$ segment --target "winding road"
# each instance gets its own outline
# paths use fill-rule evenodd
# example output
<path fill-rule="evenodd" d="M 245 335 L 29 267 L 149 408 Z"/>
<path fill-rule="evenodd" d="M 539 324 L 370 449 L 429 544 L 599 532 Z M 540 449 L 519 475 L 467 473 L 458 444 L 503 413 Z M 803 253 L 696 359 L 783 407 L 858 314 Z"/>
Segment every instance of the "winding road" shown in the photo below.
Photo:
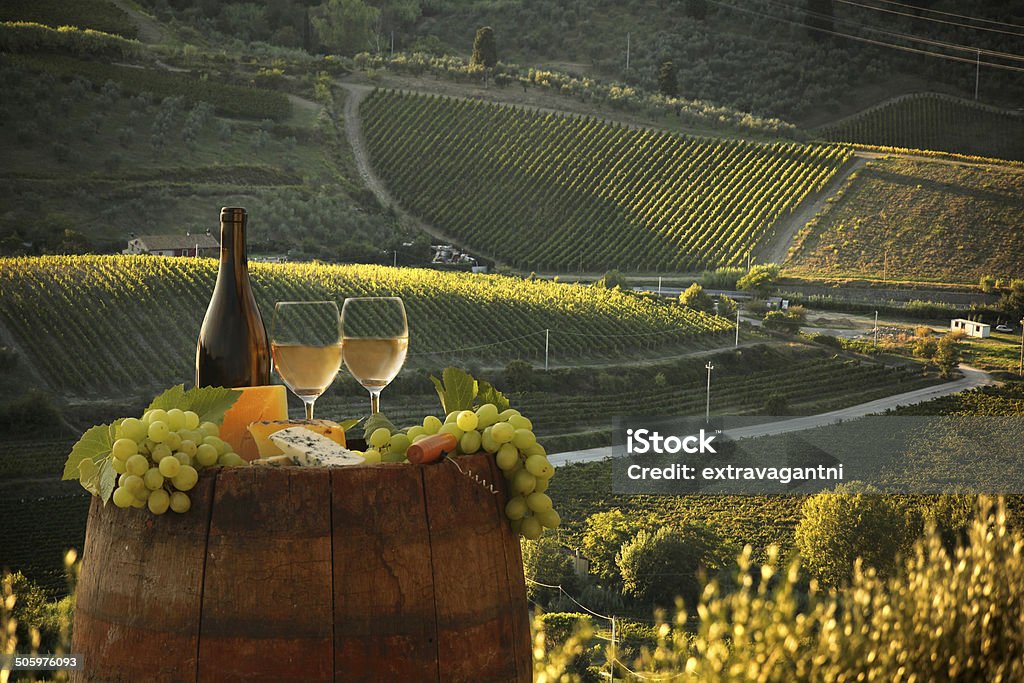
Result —
<path fill-rule="evenodd" d="M 958 367 L 963 375 L 962 379 L 898 394 L 837 410 L 810 416 L 796 417 L 788 420 L 729 431 L 730 435 L 736 438 L 749 438 L 801 431 L 879 413 L 902 406 L 913 405 L 974 388 L 998 383 L 987 372 L 962 364 Z M 553 454 L 549 456 L 550 462 L 557 467 L 566 464 L 599 461 L 613 456 L 612 446 Z"/>

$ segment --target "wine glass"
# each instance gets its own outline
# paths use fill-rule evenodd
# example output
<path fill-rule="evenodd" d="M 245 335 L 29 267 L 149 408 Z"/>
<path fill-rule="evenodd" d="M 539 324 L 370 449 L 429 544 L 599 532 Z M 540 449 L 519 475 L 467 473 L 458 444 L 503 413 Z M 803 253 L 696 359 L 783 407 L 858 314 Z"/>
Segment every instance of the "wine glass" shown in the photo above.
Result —
<path fill-rule="evenodd" d="M 371 414 L 379 413 L 379 397 L 381 392 L 397 375 L 404 364 L 408 348 L 408 326 L 406 312 L 402 299 L 397 297 L 359 297 L 345 299 L 342 310 L 343 356 L 345 365 L 354 378 L 369 392 L 371 401 Z"/>
<path fill-rule="evenodd" d="M 342 342 L 339 311 L 336 303 L 332 301 L 312 302 L 278 302 L 275 307 L 271 331 L 271 350 L 275 368 L 287 387 L 302 400 L 305 407 L 306 419 L 312 420 L 315 400 L 333 383 L 342 363 Z"/>

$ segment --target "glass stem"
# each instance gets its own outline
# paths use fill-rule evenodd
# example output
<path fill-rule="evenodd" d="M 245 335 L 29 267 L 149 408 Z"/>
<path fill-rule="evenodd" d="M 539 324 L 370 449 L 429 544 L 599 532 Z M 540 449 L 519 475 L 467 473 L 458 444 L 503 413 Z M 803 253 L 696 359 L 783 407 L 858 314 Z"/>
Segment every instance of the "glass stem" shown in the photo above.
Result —
<path fill-rule="evenodd" d="M 315 398 L 313 399 L 303 399 L 305 410 L 306 420 L 313 420 L 313 412 L 314 408 Z"/>
<path fill-rule="evenodd" d="M 380 401 L 380 397 L 381 389 L 369 389 L 371 404 L 371 416 L 380 412 L 379 407 Z"/>

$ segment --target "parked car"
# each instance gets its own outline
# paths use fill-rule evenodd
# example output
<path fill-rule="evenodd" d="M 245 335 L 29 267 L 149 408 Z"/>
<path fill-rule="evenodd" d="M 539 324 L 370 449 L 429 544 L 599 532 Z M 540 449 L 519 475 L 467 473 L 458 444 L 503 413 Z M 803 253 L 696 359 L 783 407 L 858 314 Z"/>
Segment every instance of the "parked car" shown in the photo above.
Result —
<path fill-rule="evenodd" d="M 1014 332 L 1014 328 L 1010 326 L 1004 324 L 1000 324 L 995 327 L 995 331 L 1005 333 L 1010 333 Z"/>

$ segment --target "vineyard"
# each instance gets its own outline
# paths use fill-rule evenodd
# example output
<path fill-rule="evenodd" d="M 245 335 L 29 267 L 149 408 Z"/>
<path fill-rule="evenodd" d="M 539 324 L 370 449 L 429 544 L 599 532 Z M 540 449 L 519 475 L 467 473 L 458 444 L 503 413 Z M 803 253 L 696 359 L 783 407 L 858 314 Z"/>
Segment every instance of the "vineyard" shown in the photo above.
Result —
<path fill-rule="evenodd" d="M 775 224 L 791 214 L 804 198 L 820 189 L 850 157 L 842 147 L 777 142 L 770 144 L 704 139 L 611 124 L 591 118 L 558 115 L 473 101 L 378 91 L 362 105 L 361 113 L 374 166 L 399 201 L 408 209 L 473 250 L 524 269 L 604 269 L 689 271 L 714 266 L 737 265 L 773 237 Z"/>
<path fill-rule="evenodd" d="M 894 158 L 873 161 L 851 176 L 832 203 L 797 238 L 786 265 L 787 270 L 804 275 L 857 276 L 878 279 L 914 279 L 977 283 L 982 274 L 1008 278 L 1018 277 L 1024 267 L 1024 235 L 1020 228 L 1020 217 L 1024 211 L 1024 172 L 1014 166 L 979 166 Z"/>
<path fill-rule="evenodd" d="M 372 266 L 335 266 L 304 264 L 253 264 L 250 270 L 257 298 L 268 322 L 275 301 L 339 299 L 349 296 L 399 295 L 406 300 L 411 330 L 410 363 L 445 362 L 457 353 L 483 359 L 543 358 L 545 330 L 550 330 L 550 357 L 560 360 L 678 348 L 700 344 L 707 335 L 730 335 L 733 323 L 679 306 L 613 290 L 511 278 Z M 0 259 L 0 318 L 55 391 L 82 393 L 129 387 L 141 393 L 192 377 L 196 338 L 216 277 L 216 260 L 86 256 Z"/>
<path fill-rule="evenodd" d="M 942 151 L 978 156 L 1024 160 L 1024 115 L 981 105 L 965 100 L 935 93 L 923 93 L 899 98 L 832 125 L 819 128 L 817 134 L 828 140 L 889 147 Z"/>

